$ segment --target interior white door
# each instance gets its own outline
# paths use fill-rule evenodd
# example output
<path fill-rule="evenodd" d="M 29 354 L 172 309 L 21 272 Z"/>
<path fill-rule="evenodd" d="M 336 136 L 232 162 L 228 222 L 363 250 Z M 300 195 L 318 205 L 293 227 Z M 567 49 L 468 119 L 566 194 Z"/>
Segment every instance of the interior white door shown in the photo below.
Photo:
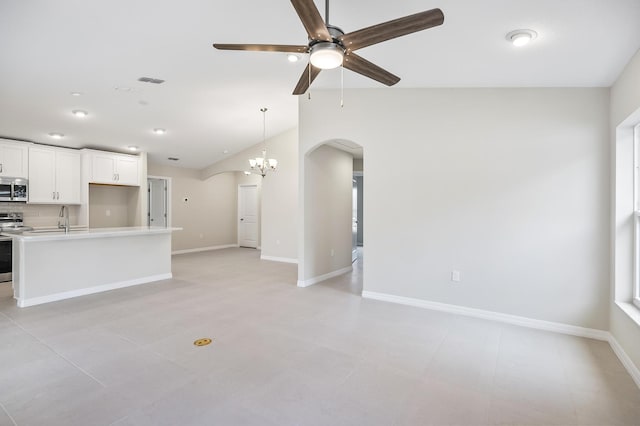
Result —
<path fill-rule="evenodd" d="M 259 213 L 258 204 L 258 189 L 257 185 L 240 185 L 238 192 L 238 242 L 239 246 L 244 247 L 257 248 L 258 244 L 258 217 Z"/>
<path fill-rule="evenodd" d="M 358 213 L 357 202 L 358 196 L 358 192 L 357 181 L 353 178 L 352 185 L 352 262 L 356 261 L 358 256 L 357 251 L 357 237 L 358 219 L 357 221 Z"/>
<path fill-rule="evenodd" d="M 167 181 L 164 179 L 152 178 L 148 178 L 148 205 L 149 211 L 148 222 L 148 226 L 167 227 Z"/>

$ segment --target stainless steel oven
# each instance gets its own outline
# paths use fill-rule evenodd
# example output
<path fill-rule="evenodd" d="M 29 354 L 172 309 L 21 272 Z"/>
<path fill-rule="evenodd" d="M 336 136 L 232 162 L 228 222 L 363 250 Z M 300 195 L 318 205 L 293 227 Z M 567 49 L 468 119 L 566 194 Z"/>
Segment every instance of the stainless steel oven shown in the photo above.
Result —
<path fill-rule="evenodd" d="M 0 282 L 12 281 L 12 237 L 0 236 Z"/>
<path fill-rule="evenodd" d="M 23 178 L 0 177 L 0 201 L 24 202 L 28 201 L 28 180 Z"/>
<path fill-rule="evenodd" d="M 32 230 L 33 228 L 23 225 L 23 212 L 0 212 L 0 282 L 12 281 L 12 258 L 13 238 L 9 235 L 14 234 L 18 234 L 24 231 Z"/>

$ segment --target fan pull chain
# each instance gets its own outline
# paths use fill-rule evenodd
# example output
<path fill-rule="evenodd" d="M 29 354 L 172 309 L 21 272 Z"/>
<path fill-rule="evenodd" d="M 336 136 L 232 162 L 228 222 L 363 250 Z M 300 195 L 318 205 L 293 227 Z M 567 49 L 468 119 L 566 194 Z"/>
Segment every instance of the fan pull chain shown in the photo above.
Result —
<path fill-rule="evenodd" d="M 308 89 L 308 100 L 311 100 L 310 86 L 311 84 L 311 66 L 312 66 L 310 62 L 309 61 L 308 68 L 308 75 L 309 83 L 307 91 Z"/>
<path fill-rule="evenodd" d="M 341 70 L 341 99 L 340 104 L 341 102 L 341 108 L 345 107 L 344 106 L 344 66 L 342 63 Z"/>

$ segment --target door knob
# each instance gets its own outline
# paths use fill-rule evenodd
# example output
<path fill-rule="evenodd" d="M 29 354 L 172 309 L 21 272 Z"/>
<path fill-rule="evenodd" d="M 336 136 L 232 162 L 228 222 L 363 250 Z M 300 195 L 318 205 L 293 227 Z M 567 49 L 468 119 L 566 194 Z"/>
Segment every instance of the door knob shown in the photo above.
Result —
<path fill-rule="evenodd" d="M 241 218 L 240 221 L 243 221 L 245 219 Z"/>

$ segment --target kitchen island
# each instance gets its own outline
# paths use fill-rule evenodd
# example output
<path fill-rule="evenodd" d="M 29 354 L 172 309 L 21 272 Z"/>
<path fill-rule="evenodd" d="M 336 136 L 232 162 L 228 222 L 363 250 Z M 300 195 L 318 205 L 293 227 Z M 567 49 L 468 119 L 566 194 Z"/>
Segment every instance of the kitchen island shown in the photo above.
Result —
<path fill-rule="evenodd" d="M 19 307 L 24 307 L 141 284 L 172 278 L 171 267 L 171 233 L 181 228 L 127 227 L 125 228 L 104 228 L 73 230 L 67 233 L 62 230 L 40 231 L 25 232 L 19 235 L 13 235 L 13 282 L 14 296 Z"/>

